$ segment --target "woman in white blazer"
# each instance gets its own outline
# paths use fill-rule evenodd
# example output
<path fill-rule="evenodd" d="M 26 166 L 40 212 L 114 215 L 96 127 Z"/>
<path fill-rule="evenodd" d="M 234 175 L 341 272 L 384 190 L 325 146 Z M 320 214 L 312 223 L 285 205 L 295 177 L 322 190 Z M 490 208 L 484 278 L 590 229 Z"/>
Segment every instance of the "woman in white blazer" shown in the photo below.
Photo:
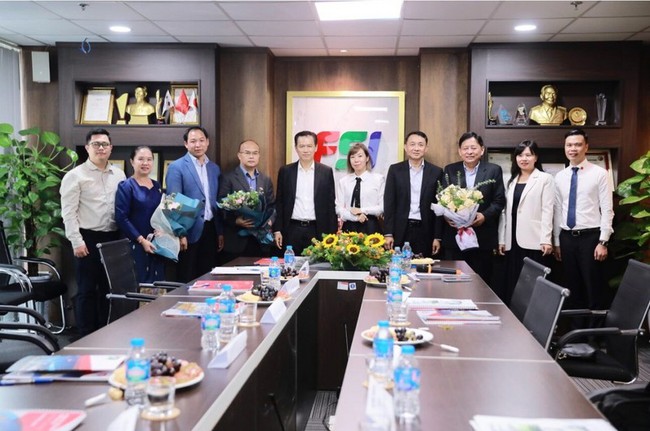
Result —
<path fill-rule="evenodd" d="M 509 301 L 522 268 L 524 256 L 549 266 L 545 260 L 550 259 L 552 252 L 553 210 L 555 189 L 553 177 L 549 174 L 544 172 L 538 158 L 538 146 L 533 140 L 525 140 L 515 147 L 511 171 L 511 177 L 507 184 L 506 193 L 506 206 L 501 215 L 499 226 L 499 254 L 506 256 L 506 285 L 505 302 Z"/>

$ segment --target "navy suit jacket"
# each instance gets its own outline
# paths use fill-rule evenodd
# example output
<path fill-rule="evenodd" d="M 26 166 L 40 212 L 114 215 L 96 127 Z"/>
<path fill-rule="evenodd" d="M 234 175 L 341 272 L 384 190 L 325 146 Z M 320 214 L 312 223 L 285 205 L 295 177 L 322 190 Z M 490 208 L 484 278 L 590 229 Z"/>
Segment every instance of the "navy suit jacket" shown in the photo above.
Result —
<path fill-rule="evenodd" d="M 338 221 L 335 209 L 335 184 L 332 170 L 328 166 L 314 161 L 315 165 L 314 180 L 314 202 L 316 218 L 316 229 L 319 241 L 323 233 L 336 233 L 338 226 Z M 277 216 L 273 228 L 275 232 L 280 231 L 284 235 L 289 226 L 295 201 L 298 166 L 299 162 L 295 162 L 281 167 L 278 174 L 276 204 Z"/>
<path fill-rule="evenodd" d="M 222 211 L 224 219 L 224 251 L 231 253 L 238 253 L 244 250 L 246 246 L 246 237 L 241 237 L 236 233 L 242 228 L 237 226 L 235 222 L 237 215 L 229 211 Z M 250 189 L 248 182 L 239 164 L 235 169 L 221 176 L 219 186 L 218 200 L 236 191 L 249 191 Z M 268 208 L 275 208 L 275 199 L 273 185 L 271 179 L 266 175 L 260 172 L 257 178 L 257 191 L 263 191 L 266 203 Z M 275 218 L 275 213 L 271 218 L 272 222 Z"/>
<path fill-rule="evenodd" d="M 191 198 L 198 199 L 205 205 L 209 205 L 212 209 L 213 215 L 212 221 L 215 225 L 218 235 L 223 235 L 223 230 L 220 213 L 217 204 L 217 196 L 219 185 L 220 167 L 209 160 L 207 164 L 207 168 L 209 191 L 210 196 L 205 196 L 201 182 L 193 162 L 193 158 L 188 152 L 187 154 L 171 163 L 168 168 L 166 178 L 166 194 L 180 193 Z M 195 223 L 189 231 L 187 237 L 189 243 L 194 243 L 198 241 L 203 231 L 204 219 L 204 212 L 200 211 L 195 218 Z"/>
<path fill-rule="evenodd" d="M 506 202 L 502 171 L 501 167 L 495 164 L 481 161 L 478 170 L 475 180 L 475 184 L 488 180 L 493 179 L 493 183 L 484 184 L 478 188 L 483 194 L 483 201 L 479 206 L 478 211 L 484 215 L 486 221 L 479 227 L 474 227 L 479 245 L 479 249 L 488 250 L 496 249 L 498 245 L 498 231 L 499 219 Z M 457 184 L 460 177 L 460 187 L 467 187 L 463 161 L 447 165 L 444 170 L 444 185 L 451 183 Z M 457 230 L 445 223 L 443 238 L 443 247 L 458 248 L 455 238 Z"/>
<path fill-rule="evenodd" d="M 395 246 L 401 246 L 405 240 L 410 206 L 410 182 L 409 161 L 404 161 L 391 165 L 387 174 L 384 197 L 384 234 L 393 234 Z M 428 242 L 432 243 L 435 238 L 441 239 L 442 219 L 431 210 L 431 203 L 437 202 L 436 195 L 438 183 L 442 181 L 442 169 L 424 160 L 422 183 L 420 197 L 420 212 L 422 223 Z"/>

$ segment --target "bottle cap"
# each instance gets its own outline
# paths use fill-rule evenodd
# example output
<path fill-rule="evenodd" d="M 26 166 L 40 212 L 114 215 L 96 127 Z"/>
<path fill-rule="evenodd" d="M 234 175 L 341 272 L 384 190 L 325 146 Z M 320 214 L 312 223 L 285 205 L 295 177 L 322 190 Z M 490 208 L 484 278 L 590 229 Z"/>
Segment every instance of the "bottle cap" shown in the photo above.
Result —
<path fill-rule="evenodd" d="M 224 284 L 226 285 L 222 285 L 222 290 L 225 292 L 232 291 L 232 286 L 228 284 Z"/>
<path fill-rule="evenodd" d="M 130 342 L 131 346 L 134 347 L 140 347 L 144 346 L 144 339 L 142 338 L 132 338 Z"/>
<path fill-rule="evenodd" d="M 286 248 L 287 252 L 289 250 L 292 250 L 292 245 L 287 245 Z"/>
<path fill-rule="evenodd" d="M 415 349 L 413 345 L 403 345 L 401 349 L 401 352 L 402 354 L 413 355 L 415 351 Z"/>
<path fill-rule="evenodd" d="M 277 256 L 273 256 L 271 259 L 271 262 L 276 262 L 278 261 L 278 257 Z"/>
<path fill-rule="evenodd" d="M 378 322 L 378 326 L 381 327 L 389 327 L 389 321 L 387 320 L 381 320 L 379 321 Z"/>

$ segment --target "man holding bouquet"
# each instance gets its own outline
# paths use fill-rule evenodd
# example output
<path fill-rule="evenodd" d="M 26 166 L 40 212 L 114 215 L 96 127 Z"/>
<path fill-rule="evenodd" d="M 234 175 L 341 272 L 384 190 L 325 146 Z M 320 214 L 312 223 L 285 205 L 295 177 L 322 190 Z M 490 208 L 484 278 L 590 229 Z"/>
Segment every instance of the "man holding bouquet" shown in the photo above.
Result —
<path fill-rule="evenodd" d="M 266 222 L 270 228 L 275 217 L 274 207 L 275 203 L 273 184 L 270 178 L 258 170 L 260 158 L 260 146 L 253 140 L 245 140 L 239 144 L 238 157 L 240 164 L 232 171 L 221 176 L 218 197 L 219 202 L 228 195 L 236 191 L 256 191 L 262 194 L 266 210 L 272 213 L 271 217 Z M 224 211 L 224 251 L 223 261 L 227 262 L 239 256 L 254 257 L 260 256 L 265 257 L 270 255 L 270 246 L 266 244 L 261 244 L 256 237 L 252 235 L 242 236 L 237 233 L 243 229 L 252 229 L 257 227 L 255 221 L 237 212 Z"/>

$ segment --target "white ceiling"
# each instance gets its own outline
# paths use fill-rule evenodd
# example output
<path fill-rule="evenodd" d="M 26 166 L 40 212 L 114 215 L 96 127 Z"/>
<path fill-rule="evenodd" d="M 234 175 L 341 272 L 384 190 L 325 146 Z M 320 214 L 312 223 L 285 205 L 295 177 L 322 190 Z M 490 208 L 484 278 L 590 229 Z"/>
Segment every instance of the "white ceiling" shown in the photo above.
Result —
<path fill-rule="evenodd" d="M 48 46 L 60 42 L 121 42 L 162 43 L 215 43 L 225 47 L 268 47 L 277 56 L 374 56 L 417 55 L 420 48 L 465 47 L 470 43 L 515 42 L 617 41 L 640 40 L 650 44 L 650 1 L 585 1 L 575 7 L 568 1 L 441 1 L 405 0 L 400 20 L 319 22 L 313 0 L 209 1 L 114 1 L 77 0 L 73 1 L 0 1 L 0 41 L 22 46 Z M 537 24 L 537 30 L 527 34 L 515 34 L 514 25 L 524 22 Z M 110 33 L 109 26 L 117 24 L 128 25 L 133 31 L 125 35 Z"/>

